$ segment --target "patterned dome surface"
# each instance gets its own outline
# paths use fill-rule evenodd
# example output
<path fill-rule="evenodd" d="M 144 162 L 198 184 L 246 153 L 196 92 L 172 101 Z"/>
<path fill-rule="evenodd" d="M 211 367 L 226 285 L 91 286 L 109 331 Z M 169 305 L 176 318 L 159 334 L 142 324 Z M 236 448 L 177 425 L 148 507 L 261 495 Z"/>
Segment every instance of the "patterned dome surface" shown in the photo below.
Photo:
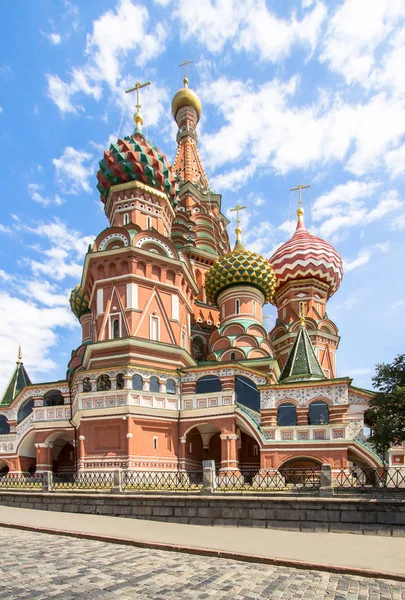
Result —
<path fill-rule="evenodd" d="M 343 275 L 342 259 L 331 244 L 311 234 L 306 230 L 303 219 L 303 209 L 297 210 L 298 222 L 296 230 L 291 239 L 278 248 L 270 259 L 276 275 L 276 292 L 288 281 L 306 278 L 313 278 L 321 280 L 329 285 L 328 297 L 332 296 L 339 288 Z"/>
<path fill-rule="evenodd" d="M 78 284 L 72 291 L 70 297 L 69 303 L 72 311 L 77 318 L 80 318 L 84 314 L 89 311 L 89 301 L 87 296 L 83 288 Z"/>
<path fill-rule="evenodd" d="M 177 190 L 175 177 L 171 167 L 166 158 L 157 147 L 152 145 L 139 131 L 123 139 L 119 138 L 115 144 L 111 144 L 110 149 L 104 152 L 104 158 L 99 162 L 100 168 L 97 174 L 98 183 L 97 188 L 100 193 L 101 199 L 105 204 L 111 186 L 132 181 L 139 181 L 145 184 L 165 193 L 174 204 Z"/>
<path fill-rule="evenodd" d="M 238 285 L 251 285 L 259 289 L 263 294 L 266 302 L 271 301 L 275 286 L 275 275 L 272 267 L 268 260 L 254 252 L 247 251 L 241 243 L 237 242 L 232 252 L 225 255 L 215 262 L 209 270 L 206 276 L 205 283 L 205 289 L 209 302 L 215 303 L 218 296 L 222 291 L 231 286 Z"/>

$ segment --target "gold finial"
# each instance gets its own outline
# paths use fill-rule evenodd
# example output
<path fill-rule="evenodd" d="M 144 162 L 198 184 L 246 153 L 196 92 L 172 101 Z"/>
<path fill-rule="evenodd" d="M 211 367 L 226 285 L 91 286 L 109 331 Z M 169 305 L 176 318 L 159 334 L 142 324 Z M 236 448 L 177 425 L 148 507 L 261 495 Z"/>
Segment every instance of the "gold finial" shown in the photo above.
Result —
<path fill-rule="evenodd" d="M 19 346 L 18 349 L 18 357 L 17 364 L 21 364 L 22 362 L 22 353 L 21 346 Z"/>
<path fill-rule="evenodd" d="M 235 208 L 230 209 L 230 212 L 237 212 L 237 216 L 236 220 L 237 226 L 235 230 L 236 236 L 236 245 L 241 243 L 241 235 L 242 231 L 240 227 L 240 211 L 246 209 L 246 206 L 244 206 L 237 204 Z"/>
<path fill-rule="evenodd" d="M 306 303 L 304 302 L 300 302 L 299 316 L 300 320 L 300 326 L 305 328 L 306 326 L 305 317 L 306 307 Z"/>
<path fill-rule="evenodd" d="M 297 213 L 296 213 L 299 218 L 303 216 L 304 212 L 304 210 L 302 206 L 302 189 L 305 189 L 310 188 L 310 185 L 305 185 L 299 184 L 298 186 L 294 188 L 290 188 L 290 191 L 297 191 L 299 192 L 298 203 L 298 208 Z"/>
<path fill-rule="evenodd" d="M 187 75 L 187 65 L 191 64 L 194 62 L 193 60 L 189 61 L 186 60 L 178 66 L 180 67 L 184 67 L 184 76 L 183 81 L 185 89 L 186 88 L 188 87 L 188 80 L 189 82 Z"/>
<path fill-rule="evenodd" d="M 137 100 L 136 107 L 137 111 L 134 115 L 134 120 L 136 128 L 136 131 L 141 132 L 142 130 L 143 118 L 140 112 L 141 105 L 140 102 L 140 94 L 139 89 L 146 87 L 152 83 L 149 81 L 142 84 L 138 82 L 131 88 L 125 91 L 125 93 L 130 93 L 136 90 L 137 94 Z"/>

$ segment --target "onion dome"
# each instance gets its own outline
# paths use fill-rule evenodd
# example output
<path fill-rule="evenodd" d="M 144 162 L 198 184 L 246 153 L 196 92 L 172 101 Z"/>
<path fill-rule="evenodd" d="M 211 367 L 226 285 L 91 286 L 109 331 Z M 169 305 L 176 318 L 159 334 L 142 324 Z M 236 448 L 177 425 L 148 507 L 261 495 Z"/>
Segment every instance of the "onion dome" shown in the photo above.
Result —
<path fill-rule="evenodd" d="M 240 236 L 241 232 L 239 226 L 236 230 L 237 240 L 234 248 L 232 252 L 224 255 L 212 265 L 207 274 L 205 280 L 205 288 L 208 301 L 214 304 L 222 291 L 232 286 L 241 285 L 249 285 L 258 288 L 263 294 L 266 302 L 270 301 L 273 295 L 275 284 L 275 275 L 273 269 L 268 260 L 254 252 L 247 251 L 241 242 Z"/>
<path fill-rule="evenodd" d="M 339 288 L 343 275 L 342 259 L 331 244 L 311 234 L 306 230 L 303 217 L 304 211 L 301 206 L 297 211 L 298 223 L 294 234 L 291 239 L 278 248 L 270 259 L 276 275 L 276 292 L 285 284 L 290 281 L 295 281 L 299 279 L 312 278 L 317 279 L 329 285 L 328 298 L 332 296 Z"/>
<path fill-rule="evenodd" d="M 144 137 L 142 133 L 137 129 L 134 134 L 123 139 L 119 138 L 115 144 L 111 144 L 110 149 L 104 152 L 104 158 L 99 162 L 100 168 L 97 174 L 98 182 L 97 186 L 102 202 L 106 202 L 110 188 L 115 185 L 135 181 L 139 181 L 160 191 L 165 193 L 174 204 L 177 189 L 175 177 L 171 167 L 165 156 L 160 150 Z"/>
<path fill-rule="evenodd" d="M 188 78 L 184 76 L 184 87 L 177 91 L 172 100 L 172 113 L 174 118 L 176 119 L 176 115 L 179 109 L 186 106 L 190 106 L 196 110 L 197 116 L 197 122 L 200 118 L 202 110 L 201 103 L 196 93 L 188 88 Z"/>
<path fill-rule="evenodd" d="M 89 312 L 89 301 L 84 289 L 83 289 L 79 283 L 72 291 L 70 297 L 69 303 L 72 311 L 79 320 L 81 316 L 87 312 Z"/>

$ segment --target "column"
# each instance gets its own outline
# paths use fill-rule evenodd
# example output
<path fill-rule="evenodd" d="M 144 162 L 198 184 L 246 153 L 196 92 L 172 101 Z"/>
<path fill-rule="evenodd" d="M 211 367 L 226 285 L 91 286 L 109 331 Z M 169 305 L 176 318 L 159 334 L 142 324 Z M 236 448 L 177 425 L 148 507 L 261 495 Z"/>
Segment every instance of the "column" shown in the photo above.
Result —
<path fill-rule="evenodd" d="M 302 425 L 308 425 L 308 407 L 300 407 L 296 409 L 297 417 L 297 425 L 301 426 Z"/>
<path fill-rule="evenodd" d="M 127 450 L 128 460 L 127 467 L 132 467 L 132 458 L 134 455 L 134 451 L 133 428 L 133 420 L 128 414 L 127 416 L 127 431 L 126 435 L 127 445 Z"/>
<path fill-rule="evenodd" d="M 77 464 L 78 471 L 83 466 L 85 457 L 85 446 L 84 444 L 85 440 L 85 436 L 83 435 L 79 435 L 78 451 Z"/>
<path fill-rule="evenodd" d="M 233 433 L 224 433 L 220 435 L 221 443 L 221 456 L 220 471 L 238 471 L 239 467 L 237 457 L 237 444 L 238 436 Z"/>
<path fill-rule="evenodd" d="M 178 451 L 178 456 L 179 466 L 180 470 L 185 470 L 186 466 L 186 440 L 187 442 L 186 436 L 180 437 L 180 441 Z"/>
<path fill-rule="evenodd" d="M 47 471 L 52 471 L 52 449 L 49 443 L 35 443 L 36 453 L 36 472 L 41 473 Z"/>

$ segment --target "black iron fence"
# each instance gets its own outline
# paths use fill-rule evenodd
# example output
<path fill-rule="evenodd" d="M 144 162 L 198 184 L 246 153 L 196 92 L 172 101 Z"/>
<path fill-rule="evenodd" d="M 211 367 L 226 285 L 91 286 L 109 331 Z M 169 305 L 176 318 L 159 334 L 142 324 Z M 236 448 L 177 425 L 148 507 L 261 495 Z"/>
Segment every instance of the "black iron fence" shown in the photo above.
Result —
<path fill-rule="evenodd" d="M 246 469 L 235 471 L 204 472 L 203 470 L 193 471 L 88 471 L 60 474 L 44 473 L 36 475 L 12 473 L 0 477 L 0 490 L 41 491 L 70 491 L 157 492 L 230 492 L 234 491 L 247 492 L 284 492 L 297 493 L 308 492 L 316 494 L 326 492 L 338 494 L 351 493 L 385 493 L 398 492 L 405 495 L 405 467 L 370 468 L 351 467 L 332 472 L 329 466 L 329 483 L 323 469 L 312 468 L 268 470 Z"/>
<path fill-rule="evenodd" d="M 199 471 L 179 471 L 173 472 L 161 471 L 146 472 L 140 471 L 131 471 L 123 472 L 121 486 L 123 491 L 197 491 L 203 488 L 203 470 Z"/>
<path fill-rule="evenodd" d="M 314 491 L 319 489 L 320 485 L 320 470 L 315 468 L 307 468 L 297 469 L 289 468 L 291 469 L 273 470 L 261 470 L 221 471 L 216 474 L 216 488 L 220 491 L 238 490 L 243 491 Z"/>
<path fill-rule="evenodd" d="M 337 493 L 354 492 L 370 492 L 374 491 L 403 492 L 405 495 L 405 467 L 399 467 L 371 468 L 363 467 L 350 467 L 341 470 L 334 474 L 334 489 Z"/>
<path fill-rule="evenodd" d="M 73 473 L 53 474 L 50 486 L 53 490 L 83 489 L 88 490 L 111 490 L 114 484 L 114 473 L 105 471 L 106 472 L 85 472 Z"/>

